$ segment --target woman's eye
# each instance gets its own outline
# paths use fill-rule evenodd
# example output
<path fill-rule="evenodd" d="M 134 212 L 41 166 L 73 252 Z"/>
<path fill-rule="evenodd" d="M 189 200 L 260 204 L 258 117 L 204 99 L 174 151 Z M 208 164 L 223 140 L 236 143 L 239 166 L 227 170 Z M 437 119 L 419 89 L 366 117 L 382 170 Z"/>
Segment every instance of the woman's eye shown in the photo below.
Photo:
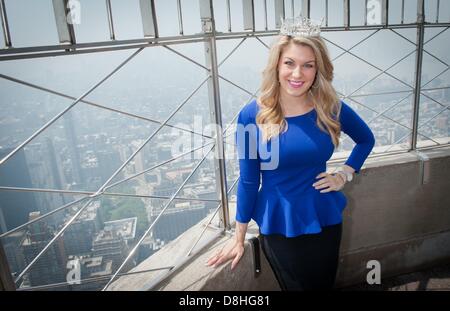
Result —
<path fill-rule="evenodd" d="M 285 64 L 290 66 L 293 65 L 293 62 L 289 61 L 286 61 Z"/>
<path fill-rule="evenodd" d="M 305 64 L 304 67 L 307 68 L 312 68 L 315 67 L 311 64 Z"/>

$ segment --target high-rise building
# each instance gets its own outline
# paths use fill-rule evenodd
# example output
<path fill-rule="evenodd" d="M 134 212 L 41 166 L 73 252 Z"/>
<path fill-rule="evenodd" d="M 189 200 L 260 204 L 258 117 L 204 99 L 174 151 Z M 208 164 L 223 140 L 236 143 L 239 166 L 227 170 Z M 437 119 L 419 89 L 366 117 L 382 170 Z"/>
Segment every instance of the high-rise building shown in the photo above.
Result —
<path fill-rule="evenodd" d="M 81 189 L 84 182 L 84 178 L 82 169 L 80 157 L 78 149 L 77 138 L 73 122 L 73 113 L 69 109 L 63 117 L 64 121 L 64 125 L 66 136 L 68 149 L 69 149 L 71 167 L 72 175 L 72 183 L 76 183 L 76 188 Z"/>
<path fill-rule="evenodd" d="M 152 230 L 152 235 L 155 240 L 159 239 L 166 243 L 174 239 L 202 219 L 208 214 L 208 210 L 203 202 L 182 202 L 184 203 L 179 203 L 165 210 Z M 153 209 L 151 214 L 150 222 L 154 221 L 161 211 L 160 209 Z"/>
<path fill-rule="evenodd" d="M 64 188 L 63 184 L 64 178 L 61 167 L 61 161 L 58 161 L 59 156 L 56 155 L 51 138 L 46 138 L 44 143 L 37 142 L 31 143 L 25 148 L 31 181 L 34 188 L 51 189 L 56 189 L 63 190 Z M 64 196 L 62 194 L 41 192 L 35 192 L 35 197 L 37 204 L 37 209 L 43 214 L 47 213 L 65 204 Z M 56 213 L 47 220 L 48 223 L 52 225 L 57 225 L 62 222 L 63 213 Z"/>
<path fill-rule="evenodd" d="M 38 210 L 36 199 L 34 193 L 30 192 L 20 192 L 0 190 L 0 207 L 7 230 L 10 230 L 18 226 L 27 222 L 29 213 L 32 211 Z M 21 149 L 11 158 L 0 166 L 0 185 L 8 187 L 16 187 L 33 188 L 29 170 L 23 149 Z M 13 149 L 0 149 L 0 158 L 3 158 L 10 153 Z M 0 229 L 5 230 L 2 225 Z"/>
<path fill-rule="evenodd" d="M 66 281 L 66 261 L 67 257 L 65 253 L 63 240 L 59 237 L 33 265 L 27 273 L 28 279 L 30 286 L 47 285 Z M 45 221 L 41 220 L 30 225 L 21 243 L 21 247 L 26 265 L 30 264 L 40 252 L 50 241 L 54 236 L 54 231 Z M 32 212 L 29 219 L 30 221 L 40 216 L 40 212 Z"/>
<path fill-rule="evenodd" d="M 25 267 L 25 260 L 20 246 L 25 234 L 25 230 L 20 230 L 22 231 L 17 231 L 10 234 L 2 238 L 1 240 L 8 262 L 10 270 L 13 276 L 17 276 Z"/>
<path fill-rule="evenodd" d="M 122 219 L 114 221 L 106 222 L 103 230 L 102 230 L 94 237 L 92 249 L 92 255 L 95 257 L 101 256 L 106 260 L 112 260 L 112 268 L 114 272 L 117 269 L 127 257 L 131 243 L 133 243 L 135 237 L 137 218 L 132 218 Z M 125 270 L 132 268 L 135 264 L 134 260 L 130 260 L 125 268 Z"/>
<path fill-rule="evenodd" d="M 104 150 L 96 152 L 96 156 L 98 161 L 98 170 L 99 176 L 104 183 L 119 167 L 122 163 L 120 157 L 120 153 L 115 150 Z M 123 172 L 120 172 L 116 178 L 123 179 Z"/>
<path fill-rule="evenodd" d="M 92 245 L 94 237 L 100 229 L 102 225 L 100 222 L 97 211 L 100 206 L 99 200 L 90 204 L 86 209 L 66 230 L 63 235 L 65 251 L 67 255 L 83 255 L 90 254 L 92 250 Z"/>

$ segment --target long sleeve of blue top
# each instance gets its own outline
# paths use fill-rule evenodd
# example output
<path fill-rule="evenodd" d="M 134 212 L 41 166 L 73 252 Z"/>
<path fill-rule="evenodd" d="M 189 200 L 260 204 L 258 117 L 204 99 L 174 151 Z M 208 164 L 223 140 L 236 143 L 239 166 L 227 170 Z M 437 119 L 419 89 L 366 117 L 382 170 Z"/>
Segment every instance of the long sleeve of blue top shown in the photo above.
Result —
<path fill-rule="evenodd" d="M 259 108 L 255 99 L 240 111 L 237 123 L 236 140 L 239 159 L 240 177 L 237 189 L 237 205 L 236 220 L 242 223 L 247 223 L 252 219 L 256 220 L 262 234 L 281 234 L 288 237 L 321 232 L 322 227 L 342 222 L 342 212 L 347 202 L 345 195 L 340 191 L 321 193 L 312 186 L 318 174 L 326 171 L 326 163 L 332 156 L 334 149 L 330 135 L 319 128 L 316 123 L 317 114 L 314 109 L 307 113 L 297 116 L 285 118 L 288 124 L 287 130 L 268 142 L 263 142 L 261 131 L 256 125 L 256 118 Z M 349 165 L 358 173 L 375 143 L 374 135 L 367 125 L 350 106 L 342 101 L 339 117 L 342 131 L 349 135 L 356 144 L 345 164 Z"/>

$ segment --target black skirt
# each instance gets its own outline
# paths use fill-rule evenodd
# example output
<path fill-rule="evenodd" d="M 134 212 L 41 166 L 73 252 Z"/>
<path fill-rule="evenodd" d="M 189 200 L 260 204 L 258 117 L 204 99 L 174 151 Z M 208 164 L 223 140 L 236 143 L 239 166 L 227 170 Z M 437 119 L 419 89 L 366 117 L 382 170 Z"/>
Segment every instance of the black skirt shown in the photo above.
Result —
<path fill-rule="evenodd" d="M 267 235 L 261 234 L 261 243 L 264 254 L 269 262 L 282 290 L 286 291 L 303 290 L 331 290 L 334 285 L 338 265 L 340 244 L 342 232 L 342 224 L 340 224 L 323 227 L 321 232 L 317 234 L 307 234 L 289 238 L 279 234 Z"/>

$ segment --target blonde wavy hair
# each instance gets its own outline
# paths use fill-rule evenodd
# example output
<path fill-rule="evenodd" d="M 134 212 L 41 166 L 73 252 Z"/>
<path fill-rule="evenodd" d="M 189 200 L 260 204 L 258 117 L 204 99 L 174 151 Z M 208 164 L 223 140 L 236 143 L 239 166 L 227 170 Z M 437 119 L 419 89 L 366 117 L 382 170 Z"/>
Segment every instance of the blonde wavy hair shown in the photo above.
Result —
<path fill-rule="evenodd" d="M 319 37 L 302 37 L 280 36 L 272 46 L 269 55 L 268 62 L 263 72 L 261 87 L 261 93 L 257 100 L 260 109 L 256 117 L 256 121 L 262 132 L 264 141 L 267 141 L 277 136 L 281 133 L 287 130 L 287 123 L 284 117 L 279 100 L 280 96 L 280 85 L 278 81 L 278 68 L 279 60 L 284 49 L 291 43 L 310 47 L 315 55 L 317 70 L 315 80 L 308 93 L 311 100 L 317 113 L 317 124 L 320 129 L 330 135 L 335 148 L 338 148 L 341 128 L 339 117 L 341 105 L 335 90 L 332 85 L 333 73 L 334 68 L 332 64 L 324 41 Z"/>

